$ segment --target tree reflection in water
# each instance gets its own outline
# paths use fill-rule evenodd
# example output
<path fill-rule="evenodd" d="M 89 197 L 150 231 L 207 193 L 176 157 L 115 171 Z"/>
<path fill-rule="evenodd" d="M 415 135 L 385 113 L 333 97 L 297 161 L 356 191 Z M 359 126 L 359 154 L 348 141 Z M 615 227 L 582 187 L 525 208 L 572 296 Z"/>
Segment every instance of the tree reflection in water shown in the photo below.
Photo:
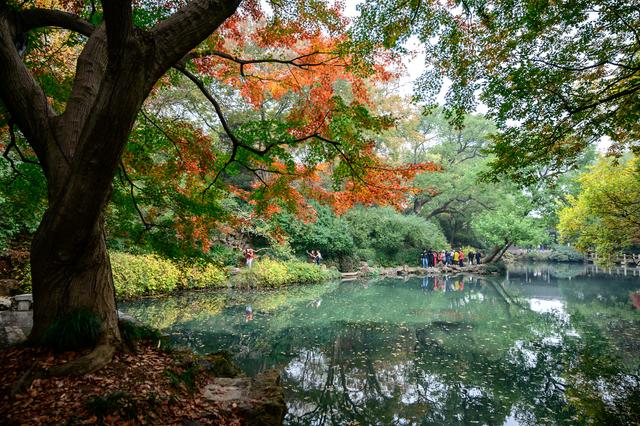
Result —
<path fill-rule="evenodd" d="M 167 317 L 179 319 L 167 328 L 182 341 L 203 352 L 228 348 L 249 374 L 268 368 L 281 368 L 289 410 L 287 424 L 519 424 L 573 424 L 588 423 L 637 424 L 640 420 L 640 312 L 634 309 L 628 294 L 640 290 L 640 280 L 631 276 L 603 276 L 584 266 L 531 266 L 511 267 L 508 278 L 441 277 L 437 279 L 381 280 L 376 282 L 331 284 L 271 293 L 226 293 L 224 298 L 226 305 L 199 303 L 198 307 L 214 306 L 213 312 L 187 316 L 167 313 Z M 153 302 L 147 301 L 128 306 L 138 319 L 145 320 L 145 308 L 157 316 Z M 254 306 L 254 321 L 244 321 L 244 306 Z M 197 298 L 215 297 L 220 301 L 220 293 L 198 293 Z"/>

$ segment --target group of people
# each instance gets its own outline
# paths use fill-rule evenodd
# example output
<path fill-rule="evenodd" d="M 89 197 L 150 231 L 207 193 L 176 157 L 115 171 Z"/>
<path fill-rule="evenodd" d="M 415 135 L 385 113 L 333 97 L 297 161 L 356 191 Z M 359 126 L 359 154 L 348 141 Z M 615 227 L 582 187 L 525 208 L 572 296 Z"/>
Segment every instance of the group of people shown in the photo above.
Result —
<path fill-rule="evenodd" d="M 465 253 L 460 249 L 453 249 L 450 251 L 443 250 L 439 252 L 431 249 L 421 251 L 420 263 L 423 268 L 433 267 L 439 265 L 454 265 L 464 266 L 466 260 L 469 265 L 475 264 L 480 264 L 482 258 L 480 251 L 475 252 L 470 251 L 465 259 Z"/>
<path fill-rule="evenodd" d="M 312 250 L 311 252 L 307 252 L 307 253 L 309 257 L 309 261 L 318 265 L 319 265 L 323 258 L 319 250 Z"/>

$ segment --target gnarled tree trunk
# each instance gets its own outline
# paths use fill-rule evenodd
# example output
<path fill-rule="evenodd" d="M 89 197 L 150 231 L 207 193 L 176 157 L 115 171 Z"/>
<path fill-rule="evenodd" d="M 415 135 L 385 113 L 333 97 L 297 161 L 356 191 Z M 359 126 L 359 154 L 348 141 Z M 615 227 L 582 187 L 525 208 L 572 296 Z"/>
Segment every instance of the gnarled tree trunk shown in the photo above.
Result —
<path fill-rule="evenodd" d="M 111 269 L 104 237 L 104 211 L 111 193 L 111 184 L 130 132 L 142 104 L 157 81 L 173 66 L 217 29 L 238 7 L 240 0 L 194 0 L 148 31 L 133 26 L 131 0 L 102 1 L 103 22 L 96 26 L 71 13 L 39 8 L 15 10 L 0 0 L 0 98 L 38 158 L 47 180 L 49 205 L 32 244 L 31 260 L 34 303 L 34 325 L 30 338 L 34 342 L 41 342 L 53 322 L 78 309 L 88 309 L 101 320 L 101 334 L 99 344 L 91 354 L 52 372 L 62 374 L 80 374 L 94 370 L 109 362 L 120 339 Z M 59 27 L 85 35 L 87 41 L 78 59 L 74 84 L 62 115 L 53 111 L 44 92 L 21 58 L 20 42 L 31 29 L 50 26 Z"/>
<path fill-rule="evenodd" d="M 77 247 L 73 252 L 64 251 L 65 242 L 52 241 L 48 236 L 51 232 L 51 222 L 45 216 L 32 242 L 31 263 L 34 303 L 34 325 L 30 338 L 36 342 L 41 340 L 45 335 L 49 326 L 56 320 L 77 309 L 87 309 L 97 315 L 102 321 L 105 338 L 114 342 L 119 340 L 117 322 L 115 296 L 110 264 L 101 223 L 86 231 L 90 237 L 86 243 Z"/>

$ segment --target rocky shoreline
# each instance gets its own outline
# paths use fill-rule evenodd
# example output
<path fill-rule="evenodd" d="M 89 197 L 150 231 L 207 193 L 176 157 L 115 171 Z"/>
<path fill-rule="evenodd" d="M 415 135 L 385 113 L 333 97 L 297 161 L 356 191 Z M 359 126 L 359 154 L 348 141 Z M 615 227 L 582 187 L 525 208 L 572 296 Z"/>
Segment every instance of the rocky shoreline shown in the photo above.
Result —
<path fill-rule="evenodd" d="M 503 273 L 506 269 L 504 263 L 500 262 L 495 263 L 467 265 L 463 266 L 455 265 L 445 265 L 427 268 L 417 267 L 410 267 L 406 265 L 396 267 L 376 268 L 369 267 L 365 262 L 358 270 L 353 272 L 342 272 L 342 280 L 363 279 L 377 276 L 390 277 L 429 276 L 451 275 L 460 274 L 483 275 L 497 275 Z"/>

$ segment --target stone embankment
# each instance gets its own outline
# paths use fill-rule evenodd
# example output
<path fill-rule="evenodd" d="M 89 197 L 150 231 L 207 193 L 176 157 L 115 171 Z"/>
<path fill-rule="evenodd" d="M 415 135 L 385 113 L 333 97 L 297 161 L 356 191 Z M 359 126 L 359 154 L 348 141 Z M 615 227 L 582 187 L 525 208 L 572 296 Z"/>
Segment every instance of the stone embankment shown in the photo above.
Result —
<path fill-rule="evenodd" d="M 25 341 L 33 325 L 33 315 L 31 310 L 32 300 L 31 294 L 24 294 L 11 297 L 4 295 L 0 296 L 0 349 Z"/>

